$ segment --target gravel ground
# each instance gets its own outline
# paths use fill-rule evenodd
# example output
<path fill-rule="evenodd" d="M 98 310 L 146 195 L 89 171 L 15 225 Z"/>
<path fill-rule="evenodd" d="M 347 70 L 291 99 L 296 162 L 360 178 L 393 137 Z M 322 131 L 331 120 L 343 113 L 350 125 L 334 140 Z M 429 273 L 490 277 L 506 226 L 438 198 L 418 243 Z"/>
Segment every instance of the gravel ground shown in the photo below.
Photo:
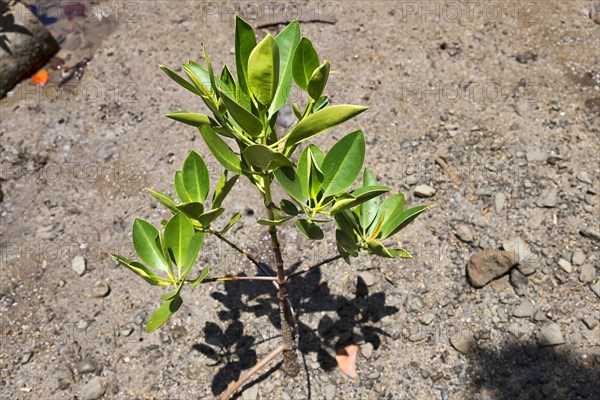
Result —
<path fill-rule="evenodd" d="M 368 164 L 382 182 L 405 192 L 409 204 L 429 203 L 432 209 L 404 231 L 398 243 L 416 255 L 414 260 L 388 261 L 361 256 L 350 267 L 339 261 L 293 282 L 290 290 L 301 317 L 301 350 L 306 368 L 296 379 L 287 379 L 275 365 L 245 387 L 241 399 L 593 399 L 600 393 L 599 167 L 600 73 L 600 3 L 596 1 L 462 2 L 455 1 L 246 3 L 158 2 L 100 2 L 95 6 L 116 25 L 98 47 L 81 80 L 56 96 L 24 84 L 16 88 L 12 97 L 1 101 L 0 243 L 1 247 L 0 313 L 1 317 L 0 399 L 184 399 L 213 398 L 278 344 L 278 316 L 271 286 L 266 283 L 205 285 L 195 293 L 185 293 L 183 308 L 167 325 L 149 336 L 140 327 L 158 305 L 160 293 L 108 258 L 109 253 L 131 254 L 130 226 L 137 215 L 157 224 L 168 214 L 142 191 L 147 187 L 170 193 L 172 176 L 191 147 L 211 159 L 195 131 L 161 116 L 176 109 L 203 110 L 196 100 L 162 75 L 158 63 L 175 67 L 189 58 L 201 61 L 200 41 L 206 43 L 214 66 L 233 62 L 232 15 L 235 6 L 256 25 L 291 19 L 312 20 L 301 28 L 338 73 L 331 76 L 331 102 L 365 104 L 372 108 L 346 126 L 316 140 L 323 149 L 349 130 L 362 127 L 368 140 Z M 240 210 L 244 216 L 230 238 L 267 262 L 266 232 L 255 224 L 261 206 L 244 181 L 226 202 L 229 216 Z M 331 229 L 317 246 L 302 239 L 293 226 L 283 227 L 286 261 L 308 265 L 334 252 Z M 208 240 L 201 259 L 220 275 L 255 272 L 252 266 L 218 242 Z M 335 367 L 335 350 L 351 341 L 360 346 L 357 381 L 349 379 Z M 489 282 L 474 288 L 491 263 L 500 268 L 501 250 L 518 256 Z M 222 172 L 213 161 L 209 166 L 214 179 Z"/>

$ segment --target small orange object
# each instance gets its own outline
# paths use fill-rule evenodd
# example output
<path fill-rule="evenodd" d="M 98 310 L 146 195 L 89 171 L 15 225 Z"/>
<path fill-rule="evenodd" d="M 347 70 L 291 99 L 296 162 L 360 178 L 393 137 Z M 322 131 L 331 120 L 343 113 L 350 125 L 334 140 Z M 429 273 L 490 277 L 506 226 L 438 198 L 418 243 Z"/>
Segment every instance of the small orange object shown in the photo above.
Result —
<path fill-rule="evenodd" d="M 49 77 L 49 76 L 48 72 L 44 69 L 40 69 L 40 70 L 36 72 L 32 77 L 31 75 L 31 80 L 33 84 L 38 85 L 45 86 L 48 81 Z"/>
<path fill-rule="evenodd" d="M 336 360 L 338 367 L 342 372 L 354 380 L 359 378 L 358 374 L 356 370 L 356 357 L 358 350 L 358 346 L 354 344 L 350 344 L 338 350 L 336 356 Z"/>

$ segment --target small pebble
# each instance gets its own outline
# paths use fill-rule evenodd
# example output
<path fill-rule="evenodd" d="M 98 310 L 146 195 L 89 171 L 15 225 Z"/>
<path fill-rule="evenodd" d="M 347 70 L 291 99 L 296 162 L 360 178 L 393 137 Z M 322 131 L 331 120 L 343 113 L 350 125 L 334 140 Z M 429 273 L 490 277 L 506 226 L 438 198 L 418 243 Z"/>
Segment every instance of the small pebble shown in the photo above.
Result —
<path fill-rule="evenodd" d="M 98 399 L 102 397 L 106 391 L 107 383 L 105 379 L 96 376 L 91 379 L 83 386 L 79 395 L 78 398 L 82 400 L 94 400 Z"/>
<path fill-rule="evenodd" d="M 453 347 L 461 353 L 466 354 L 471 350 L 474 340 L 473 335 L 470 329 L 463 329 L 450 337 L 450 342 Z"/>
<path fill-rule="evenodd" d="M 539 150 L 528 150 L 526 154 L 526 158 L 528 162 L 540 161 L 544 161 L 546 158 L 546 156 L 544 152 Z"/>
<path fill-rule="evenodd" d="M 512 315 L 518 318 L 527 318 L 532 316 L 534 312 L 533 304 L 529 300 L 525 300 L 519 304 L 514 310 Z"/>
<path fill-rule="evenodd" d="M 549 188 L 551 189 L 546 189 L 542 191 L 542 192 L 538 198 L 535 203 L 538 207 L 547 208 L 553 208 L 557 206 L 558 200 L 558 190 L 554 188 Z"/>
<path fill-rule="evenodd" d="M 594 319 L 596 318 L 589 317 L 585 317 L 581 319 L 583 322 L 589 330 L 593 330 L 598 324 L 598 320 Z"/>
<path fill-rule="evenodd" d="M 374 285 L 375 283 L 375 278 L 373 274 L 371 272 L 367 271 L 363 271 L 358 274 L 358 276 L 361 280 L 362 279 L 365 284 L 365 285 L 369 287 Z"/>
<path fill-rule="evenodd" d="M 583 183 L 590 184 L 591 186 L 592 182 L 587 171 L 581 171 L 577 173 L 576 178 L 579 181 Z"/>
<path fill-rule="evenodd" d="M 506 201 L 506 196 L 503 192 L 498 192 L 494 197 L 494 208 L 496 213 L 500 213 L 503 209 Z"/>
<path fill-rule="evenodd" d="M 579 279 L 581 282 L 588 283 L 592 282 L 596 277 L 597 273 L 595 267 L 591 264 L 585 264 L 581 266 L 580 270 Z"/>
<path fill-rule="evenodd" d="M 579 266 L 583 265 L 586 259 L 586 255 L 583 252 L 577 251 L 573 254 L 572 261 L 572 263 L 577 266 Z"/>
<path fill-rule="evenodd" d="M 325 384 L 324 391 L 325 399 L 327 400 L 331 400 L 335 399 L 336 392 L 337 388 L 337 386 L 333 384 L 327 384 L 326 386 Z"/>
<path fill-rule="evenodd" d="M 93 288 L 91 292 L 91 296 L 95 298 L 102 298 L 107 296 L 110 292 L 110 288 L 108 284 L 103 281 L 99 281 L 95 283 Z"/>
<path fill-rule="evenodd" d="M 27 364 L 31 359 L 34 353 L 30 351 L 29 351 L 25 353 L 24 353 L 21 358 L 20 361 L 21 364 Z"/>
<path fill-rule="evenodd" d="M 573 268 L 572 264 L 568 261 L 562 258 L 558 260 L 558 266 L 563 270 L 568 273 L 572 273 L 573 272 Z"/>
<path fill-rule="evenodd" d="M 596 283 L 590 285 L 590 289 L 600 298 L 600 280 L 597 280 Z"/>
<path fill-rule="evenodd" d="M 537 335 L 538 342 L 542 347 L 558 345 L 565 343 L 564 337 L 563 336 L 559 325 L 553 322 L 541 328 Z"/>
<path fill-rule="evenodd" d="M 145 321 L 147 316 L 147 312 L 144 310 L 143 310 L 138 313 L 137 313 L 133 319 L 133 323 L 136 325 L 142 325 Z"/>
<path fill-rule="evenodd" d="M 83 256 L 75 256 L 72 261 L 72 268 L 79 276 L 83 276 L 86 272 L 86 262 Z"/>
<path fill-rule="evenodd" d="M 429 325 L 433 322 L 434 318 L 434 315 L 430 313 L 428 313 L 421 316 L 420 321 L 421 323 L 425 325 Z"/>
<path fill-rule="evenodd" d="M 126 327 L 120 331 L 121 336 L 128 337 L 134 332 L 134 328 L 130 327 Z"/>
<path fill-rule="evenodd" d="M 414 191 L 415 196 L 420 197 L 427 198 L 431 197 L 435 195 L 436 191 L 433 187 L 430 186 L 425 184 L 421 184 L 416 187 Z"/>
<path fill-rule="evenodd" d="M 469 226 L 465 224 L 461 224 L 456 227 L 456 235 L 458 239 L 466 243 L 468 243 L 472 242 L 474 238 L 471 230 Z"/>
<path fill-rule="evenodd" d="M 371 358 L 374 348 L 372 343 L 368 342 L 367 342 L 360 346 L 360 351 L 363 356 L 367 359 Z"/>
<path fill-rule="evenodd" d="M 423 301 L 421 297 L 415 294 L 409 293 L 406 298 L 406 299 L 404 303 L 405 310 L 408 312 L 416 312 L 420 311 L 423 307 L 424 305 Z"/>

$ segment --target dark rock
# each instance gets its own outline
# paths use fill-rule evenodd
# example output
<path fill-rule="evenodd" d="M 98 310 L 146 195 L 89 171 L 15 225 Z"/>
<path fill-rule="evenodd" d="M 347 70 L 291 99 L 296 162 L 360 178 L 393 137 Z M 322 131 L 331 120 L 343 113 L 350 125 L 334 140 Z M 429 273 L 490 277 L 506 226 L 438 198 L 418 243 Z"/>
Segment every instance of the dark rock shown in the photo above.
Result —
<path fill-rule="evenodd" d="M 517 62 L 521 63 L 522 64 L 526 64 L 531 61 L 535 61 L 538 59 L 538 55 L 532 52 L 528 51 L 522 53 L 518 53 L 515 58 L 516 58 Z"/>

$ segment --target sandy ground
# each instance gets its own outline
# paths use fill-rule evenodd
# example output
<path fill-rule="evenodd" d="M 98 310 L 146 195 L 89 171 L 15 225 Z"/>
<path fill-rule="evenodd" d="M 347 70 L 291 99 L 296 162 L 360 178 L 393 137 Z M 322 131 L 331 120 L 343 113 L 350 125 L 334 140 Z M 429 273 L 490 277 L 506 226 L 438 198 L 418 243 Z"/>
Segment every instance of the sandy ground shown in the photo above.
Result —
<path fill-rule="evenodd" d="M 82 79 L 58 92 L 21 84 L 10 99 L 1 100 L 0 244 L 1 250 L 0 312 L 1 318 L 0 399 L 186 399 L 213 398 L 278 343 L 276 305 L 269 284 L 218 284 L 184 294 L 184 307 L 161 331 L 148 335 L 139 326 L 158 305 L 160 293 L 108 258 L 108 253 L 132 254 L 130 227 L 135 216 L 157 223 L 168 214 L 143 191 L 145 187 L 172 193 L 172 176 L 192 148 L 210 160 L 211 175 L 216 179 L 221 171 L 194 130 L 162 117 L 174 109 L 205 110 L 198 101 L 163 75 L 157 64 L 176 67 L 190 58 L 202 62 L 200 42 L 205 42 L 214 65 L 233 64 L 233 10 L 257 25 L 300 18 L 303 32 L 339 74 L 332 75 L 329 91 L 332 102 L 370 105 L 370 110 L 347 125 L 317 139 L 317 145 L 327 149 L 334 138 L 361 127 L 368 138 L 368 164 L 382 182 L 406 193 L 408 204 L 429 203 L 432 209 L 403 233 L 398 242 L 416 255 L 412 261 L 388 261 L 361 256 L 350 266 L 337 262 L 292 284 L 292 298 L 300 312 L 305 369 L 297 379 L 286 379 L 276 365 L 244 388 L 243 399 L 542 399 L 593 399 L 600 393 L 600 313 L 598 212 L 600 89 L 600 3 L 596 1 L 474 1 L 334 2 L 100 2 L 95 6 L 116 25 L 98 47 Z M 519 237 L 539 261 L 532 276 L 505 276 L 481 289 L 471 287 L 464 276 L 468 257 L 477 250 L 498 247 Z M 254 223 L 262 207 L 243 181 L 226 202 L 228 216 L 240 210 L 245 215 L 230 238 L 268 262 L 264 230 Z M 319 245 L 302 240 L 292 225 L 282 229 L 287 261 L 308 264 L 333 253 L 331 230 Z M 207 241 L 199 267 L 209 263 L 218 275 L 255 272 L 251 265 L 214 240 Z M 359 380 L 350 380 L 335 367 L 335 348 L 350 341 L 360 344 Z M 537 337 L 554 321 L 565 343 L 544 348 Z M 460 353 L 449 341 L 457 331 L 465 336 L 471 350 Z M 423 183 L 437 190 L 432 198 L 414 199 L 414 189 Z M 72 260 L 81 254 L 86 260 L 87 272 L 80 277 L 72 270 Z M 434 161 L 440 156 L 447 162 L 445 170 Z M 107 296 L 100 289 L 105 283 L 111 287 Z"/>

